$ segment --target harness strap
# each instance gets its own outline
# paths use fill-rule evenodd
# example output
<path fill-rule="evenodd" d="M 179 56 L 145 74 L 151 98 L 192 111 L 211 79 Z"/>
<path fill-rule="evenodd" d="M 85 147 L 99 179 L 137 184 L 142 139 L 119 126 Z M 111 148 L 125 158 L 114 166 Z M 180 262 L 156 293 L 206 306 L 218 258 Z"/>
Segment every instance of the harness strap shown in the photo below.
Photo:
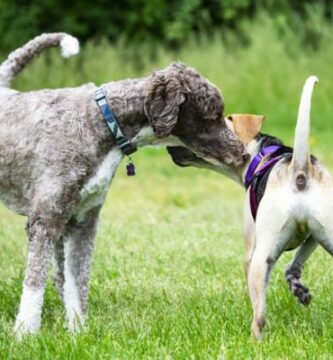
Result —
<path fill-rule="evenodd" d="M 247 188 L 249 187 L 251 183 L 256 170 L 262 159 L 269 155 L 271 155 L 281 148 L 281 146 L 279 145 L 272 145 L 264 148 L 257 154 L 251 162 L 245 176 L 245 187 Z"/>
<path fill-rule="evenodd" d="M 256 172 L 251 180 L 250 189 L 250 203 L 251 213 L 253 217 L 255 221 L 259 205 L 259 202 L 257 194 L 256 187 L 257 182 L 261 175 L 263 175 L 268 171 L 270 171 L 273 167 L 284 155 L 279 155 L 281 156 L 274 157 L 271 159 L 266 163 Z"/>
<path fill-rule="evenodd" d="M 264 194 L 266 187 L 267 182 L 271 171 L 276 163 L 282 159 L 291 159 L 293 151 L 293 149 L 289 147 L 282 145 L 272 145 L 264 148 L 253 158 L 251 162 L 245 177 L 244 182 L 247 189 L 249 189 L 249 196 L 251 212 L 254 220 L 256 220 L 257 213 L 260 202 Z M 265 161 L 258 169 L 258 167 L 264 157 Z"/>
<path fill-rule="evenodd" d="M 137 149 L 136 145 L 132 142 L 126 137 L 125 137 L 120 128 L 119 124 L 114 115 L 112 111 L 110 106 L 108 105 L 104 89 L 101 87 L 95 91 L 95 100 L 111 132 L 114 136 L 116 140 L 117 145 L 124 154 L 128 156 L 135 152 Z"/>

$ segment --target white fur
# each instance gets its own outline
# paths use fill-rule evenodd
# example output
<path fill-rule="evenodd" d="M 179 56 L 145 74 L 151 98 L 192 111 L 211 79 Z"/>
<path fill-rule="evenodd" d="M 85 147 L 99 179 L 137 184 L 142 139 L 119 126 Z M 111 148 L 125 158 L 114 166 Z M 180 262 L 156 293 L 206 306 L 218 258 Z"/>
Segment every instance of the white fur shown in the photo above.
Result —
<path fill-rule="evenodd" d="M 144 126 L 139 132 L 133 139 L 133 143 L 134 141 L 138 147 L 149 146 L 184 146 L 184 145 L 177 137 L 173 136 L 169 136 L 165 138 L 158 139 L 155 135 L 153 129 L 151 126 Z"/>
<path fill-rule="evenodd" d="M 100 165 L 95 175 L 87 182 L 83 188 L 80 193 L 81 199 L 78 209 L 77 218 L 79 221 L 84 219 L 85 213 L 92 208 L 103 204 L 112 179 L 117 169 L 117 168 L 124 156 L 118 148 L 113 148 L 107 155 L 103 161 Z"/>
<path fill-rule="evenodd" d="M 64 290 L 63 294 L 68 324 L 69 329 L 73 332 L 77 332 L 84 323 L 84 319 L 82 313 L 79 294 L 79 290 L 75 280 L 75 278 L 71 271 L 71 263 L 70 265 L 72 251 L 71 246 L 72 246 L 70 237 L 65 240 L 64 247 L 65 262 L 64 265 L 64 280 L 65 278 L 64 286 Z"/>
<path fill-rule="evenodd" d="M 165 138 L 160 139 L 156 138 L 152 126 L 144 126 L 139 132 L 133 139 L 138 147 L 151 146 L 157 147 L 162 146 L 186 146 L 181 140 L 174 136 L 169 136 Z M 222 164 L 217 160 L 211 157 L 203 157 L 199 154 L 196 154 L 201 157 L 206 161 L 213 165 L 215 171 L 217 171 L 229 177 L 238 183 L 242 184 L 241 170 L 231 168 Z"/>
<path fill-rule="evenodd" d="M 17 337 L 20 338 L 25 334 L 30 333 L 36 333 L 40 327 L 41 319 L 42 306 L 43 302 L 44 289 L 37 289 L 29 287 L 24 284 L 19 311 L 16 320 L 14 328 Z"/>
<path fill-rule="evenodd" d="M 70 35 L 65 35 L 61 41 L 60 43 L 61 51 L 62 56 L 66 58 L 74 55 L 78 54 L 80 50 L 80 47 L 78 39 Z"/>
<path fill-rule="evenodd" d="M 204 160 L 212 165 L 212 169 L 228 177 L 236 182 L 242 186 L 243 186 L 242 179 L 242 169 L 240 168 L 233 168 L 229 166 L 223 164 L 219 161 L 213 158 L 213 157 L 202 156 L 199 154 L 195 154 L 198 156 L 203 158 Z"/>
<path fill-rule="evenodd" d="M 294 149 L 292 161 L 299 170 L 305 170 L 309 157 L 309 153 L 308 144 L 310 132 L 310 119 L 311 99 L 314 85 L 318 82 L 318 78 L 315 76 L 309 76 L 304 85 L 299 106 L 296 129 L 295 134 Z"/>
<path fill-rule="evenodd" d="M 79 205 L 79 210 L 76 216 L 79 221 L 84 219 L 84 215 L 92 208 L 103 204 L 112 179 L 120 163 L 124 156 L 118 148 L 113 148 L 107 155 L 99 167 L 96 173 L 85 185 L 81 191 L 81 201 Z M 138 147 L 149 146 L 183 145 L 181 141 L 174 136 L 170 136 L 164 139 L 157 139 L 154 134 L 152 127 L 146 126 L 139 131 L 139 132 L 132 140 Z"/>

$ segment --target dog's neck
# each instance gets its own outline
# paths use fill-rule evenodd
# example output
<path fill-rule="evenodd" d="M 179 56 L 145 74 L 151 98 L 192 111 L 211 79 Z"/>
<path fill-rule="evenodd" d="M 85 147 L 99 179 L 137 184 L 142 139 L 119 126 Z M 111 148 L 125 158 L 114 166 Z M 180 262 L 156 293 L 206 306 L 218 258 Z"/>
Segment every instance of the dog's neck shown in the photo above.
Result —
<path fill-rule="evenodd" d="M 282 141 L 272 136 L 260 133 L 250 142 L 246 146 L 247 151 L 250 155 L 250 159 L 247 161 L 242 170 L 242 183 L 244 184 L 246 174 L 251 163 L 255 157 L 263 148 L 274 145 L 283 145 Z"/>
<path fill-rule="evenodd" d="M 245 177 L 249 167 L 254 158 L 262 148 L 260 145 L 260 140 L 255 138 L 250 143 L 246 145 L 246 149 L 248 153 L 250 156 L 249 160 L 247 161 L 242 169 L 242 173 L 241 178 L 242 183 L 244 186 Z"/>
<path fill-rule="evenodd" d="M 106 94 L 107 101 L 121 129 L 125 136 L 131 139 L 136 136 L 142 128 L 149 125 L 149 121 L 145 113 L 144 108 L 145 96 L 144 92 L 145 88 L 145 83 L 144 79 L 136 80 L 123 80 L 109 83 L 102 85 Z"/>
<path fill-rule="evenodd" d="M 179 145 L 183 145 L 176 137 L 172 136 L 160 139 L 156 138 L 152 127 L 144 109 L 145 97 L 145 90 L 147 86 L 145 79 L 140 79 L 138 80 L 125 80 L 116 82 L 112 82 L 102 86 L 105 90 L 108 102 L 115 116 L 124 135 L 133 141 L 138 148 L 146 146 L 164 146 L 169 145 L 174 146 Z"/>
<path fill-rule="evenodd" d="M 140 149 L 140 147 L 149 146 L 184 146 L 184 145 L 178 138 L 174 136 L 170 136 L 163 138 L 156 138 L 153 129 L 150 125 L 146 125 L 148 126 L 143 127 L 139 132 L 132 140 Z"/>

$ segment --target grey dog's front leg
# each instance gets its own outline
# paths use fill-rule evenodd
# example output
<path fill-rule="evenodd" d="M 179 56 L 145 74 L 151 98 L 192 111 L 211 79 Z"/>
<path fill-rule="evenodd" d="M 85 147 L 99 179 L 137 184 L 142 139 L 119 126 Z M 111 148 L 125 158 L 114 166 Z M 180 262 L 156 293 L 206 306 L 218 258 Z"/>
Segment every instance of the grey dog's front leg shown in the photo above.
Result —
<path fill-rule="evenodd" d="M 63 298 L 66 310 L 69 329 L 75 332 L 79 331 L 87 316 L 88 306 L 88 287 L 91 265 L 91 260 L 99 213 L 100 208 L 94 208 L 87 213 L 84 218 L 79 221 L 73 219 L 68 225 L 65 232 L 64 251 L 65 258 L 64 265 L 64 275 Z"/>
<path fill-rule="evenodd" d="M 14 330 L 19 338 L 26 333 L 33 333 L 37 332 L 40 326 L 45 284 L 47 276 L 49 263 L 52 255 L 54 242 L 61 230 L 61 226 L 51 217 L 45 216 L 45 214 L 41 215 L 35 214 L 29 218 L 27 230 L 29 239 L 27 263 L 22 295 L 18 314 L 16 320 Z"/>
<path fill-rule="evenodd" d="M 301 281 L 300 281 L 304 264 L 317 247 L 318 245 L 317 241 L 310 235 L 309 235 L 305 242 L 301 245 L 295 256 L 293 260 L 288 266 L 285 273 L 285 276 L 293 295 L 297 297 L 300 303 L 304 305 L 309 305 L 311 301 L 311 295 L 307 287 L 303 285 Z"/>

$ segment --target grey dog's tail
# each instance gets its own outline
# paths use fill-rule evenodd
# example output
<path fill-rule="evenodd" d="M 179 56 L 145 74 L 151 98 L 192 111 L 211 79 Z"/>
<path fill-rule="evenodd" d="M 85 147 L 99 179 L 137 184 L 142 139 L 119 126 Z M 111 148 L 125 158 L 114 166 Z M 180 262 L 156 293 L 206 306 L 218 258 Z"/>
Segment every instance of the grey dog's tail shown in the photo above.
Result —
<path fill-rule="evenodd" d="M 308 145 L 310 133 L 310 117 L 311 101 L 314 85 L 318 82 L 318 78 L 315 76 L 309 76 L 304 85 L 299 106 L 297 122 L 295 134 L 294 149 L 291 165 L 291 168 L 297 190 L 305 190 L 309 173 L 310 161 L 309 145 Z"/>
<path fill-rule="evenodd" d="M 11 53 L 8 57 L 0 66 L 0 87 L 9 87 L 12 80 L 19 72 L 21 72 L 31 59 L 40 54 L 45 48 L 52 47 L 56 47 L 60 46 L 61 50 L 62 56 L 67 57 L 78 54 L 79 52 L 79 41 L 74 37 L 65 33 L 45 33 L 36 37 Z"/>

